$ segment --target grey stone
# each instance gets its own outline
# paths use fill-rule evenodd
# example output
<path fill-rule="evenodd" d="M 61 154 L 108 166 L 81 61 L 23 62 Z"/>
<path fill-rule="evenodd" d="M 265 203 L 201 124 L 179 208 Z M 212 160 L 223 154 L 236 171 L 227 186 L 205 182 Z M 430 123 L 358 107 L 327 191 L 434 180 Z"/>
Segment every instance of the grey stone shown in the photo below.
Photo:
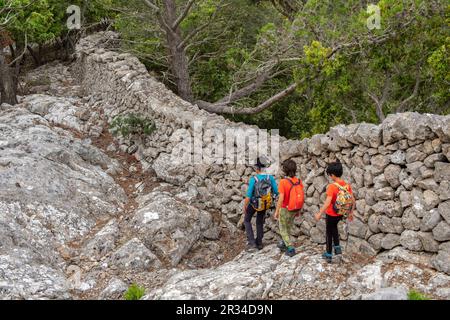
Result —
<path fill-rule="evenodd" d="M 418 234 L 418 233 L 411 230 L 406 230 L 401 234 L 400 239 L 400 243 L 401 245 L 409 250 L 416 251 L 422 251 L 423 247 L 421 239 Z"/>
<path fill-rule="evenodd" d="M 207 212 L 186 204 L 173 198 L 170 194 L 158 191 L 153 192 L 138 198 L 139 208 L 136 213 L 131 222 L 136 235 L 152 250 L 168 258 L 173 266 L 177 265 L 182 258 L 192 247 L 197 242 L 205 237 L 218 239 L 218 229 L 213 223 L 211 215 Z"/>
<path fill-rule="evenodd" d="M 355 218 L 352 222 L 348 222 L 348 228 L 349 234 L 350 234 L 362 239 L 365 239 L 366 234 L 368 230 L 368 226 L 357 218 Z"/>
<path fill-rule="evenodd" d="M 390 156 L 390 160 L 393 164 L 402 165 L 406 164 L 406 154 L 404 151 L 400 150 L 399 150 L 395 152 Z"/>
<path fill-rule="evenodd" d="M 432 263 L 434 267 L 438 270 L 450 275 L 450 253 L 445 251 L 439 251 L 437 255 L 432 259 Z"/>
<path fill-rule="evenodd" d="M 419 161 L 422 161 L 428 156 L 424 153 L 419 151 L 417 148 L 413 147 L 413 148 L 408 149 L 406 153 L 406 161 L 407 163 L 411 163 Z"/>
<path fill-rule="evenodd" d="M 435 228 L 438 224 L 438 223 L 442 221 L 442 218 L 437 209 L 433 209 L 433 210 L 426 212 L 425 213 L 422 219 L 420 229 L 422 231 L 430 231 Z"/>
<path fill-rule="evenodd" d="M 384 171 L 384 175 L 387 181 L 390 185 L 392 188 L 396 188 L 400 186 L 400 182 L 399 178 L 401 170 L 401 167 L 397 165 L 393 165 L 391 164 L 386 167 Z"/>
<path fill-rule="evenodd" d="M 115 278 L 111 279 L 106 287 L 100 294 L 99 298 L 102 299 L 112 299 L 117 300 L 121 299 L 123 294 L 128 288 L 128 287 L 122 280 Z"/>
<path fill-rule="evenodd" d="M 438 252 L 439 248 L 439 242 L 435 241 L 431 232 L 418 232 L 417 235 L 420 239 L 422 243 L 423 249 L 428 252 Z"/>
<path fill-rule="evenodd" d="M 368 241 L 371 246 L 376 250 L 378 251 L 382 248 L 381 243 L 385 235 L 381 233 L 377 233 L 369 237 Z"/>
<path fill-rule="evenodd" d="M 450 181 L 450 163 L 438 162 L 436 162 L 435 165 L 435 178 L 436 182 Z"/>
<path fill-rule="evenodd" d="M 395 247 L 400 245 L 400 236 L 396 234 L 393 234 L 389 233 L 384 236 L 380 244 L 383 249 L 387 249 L 389 250 Z"/>
<path fill-rule="evenodd" d="M 397 217 L 390 218 L 385 216 L 382 216 L 379 221 L 378 228 L 384 233 L 393 233 L 400 234 L 403 232 L 404 228 L 402 224 L 402 219 Z"/>
<path fill-rule="evenodd" d="M 402 223 L 405 229 L 412 230 L 416 231 L 420 229 L 421 224 L 421 220 L 418 218 L 416 216 L 413 211 L 409 208 L 404 211 L 402 218 Z"/>
<path fill-rule="evenodd" d="M 404 288 L 400 288 L 388 287 L 386 288 L 382 288 L 374 292 L 374 293 L 363 295 L 361 299 L 364 300 L 408 300 L 408 295 L 407 297 L 408 291 Z"/>
<path fill-rule="evenodd" d="M 446 221 L 442 221 L 437 224 L 437 226 L 433 229 L 432 233 L 433 232 L 434 239 L 441 242 L 450 240 L 450 225 L 445 222 Z"/>
<path fill-rule="evenodd" d="M 403 211 L 400 203 L 395 201 L 381 201 L 376 203 L 372 206 L 372 207 L 375 213 L 380 214 L 384 214 L 388 216 L 388 217 L 392 217 L 396 216 L 399 217 L 401 216 Z"/>
<path fill-rule="evenodd" d="M 423 201 L 425 208 L 425 210 L 430 210 L 436 207 L 440 202 L 439 196 L 434 192 L 430 190 L 425 190 L 423 193 Z"/>
<path fill-rule="evenodd" d="M 424 161 L 424 165 L 429 168 L 434 168 L 436 162 L 444 162 L 446 161 L 446 157 L 441 153 L 437 154 L 433 154 L 427 157 Z"/>
<path fill-rule="evenodd" d="M 439 186 L 437 193 L 439 194 L 439 198 L 443 201 L 448 200 L 450 199 L 450 181 L 442 181 Z"/>
<path fill-rule="evenodd" d="M 108 260 L 108 265 L 113 265 L 123 270 L 135 271 L 146 271 L 152 267 L 156 268 L 161 266 L 161 263 L 157 257 L 147 248 L 144 245 L 139 239 L 133 238 L 117 250 Z"/>
<path fill-rule="evenodd" d="M 450 201 L 446 201 L 439 204 L 438 211 L 440 215 L 444 218 L 446 222 L 450 224 Z"/>
<path fill-rule="evenodd" d="M 394 199 L 395 191 L 390 187 L 386 187 L 376 190 L 375 191 L 375 200 L 379 201 L 384 200 L 392 200 Z"/>

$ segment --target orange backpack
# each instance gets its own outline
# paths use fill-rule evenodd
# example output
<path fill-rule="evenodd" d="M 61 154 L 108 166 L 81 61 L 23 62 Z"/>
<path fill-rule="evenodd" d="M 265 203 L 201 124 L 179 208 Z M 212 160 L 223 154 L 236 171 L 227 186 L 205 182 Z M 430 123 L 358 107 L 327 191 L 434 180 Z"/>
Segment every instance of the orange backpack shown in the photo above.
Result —
<path fill-rule="evenodd" d="M 304 204 L 304 188 L 302 183 L 300 179 L 297 183 L 295 183 L 291 180 L 288 178 L 286 179 L 291 183 L 291 188 L 289 194 L 289 199 L 287 209 L 289 211 L 298 211 L 302 209 Z"/>

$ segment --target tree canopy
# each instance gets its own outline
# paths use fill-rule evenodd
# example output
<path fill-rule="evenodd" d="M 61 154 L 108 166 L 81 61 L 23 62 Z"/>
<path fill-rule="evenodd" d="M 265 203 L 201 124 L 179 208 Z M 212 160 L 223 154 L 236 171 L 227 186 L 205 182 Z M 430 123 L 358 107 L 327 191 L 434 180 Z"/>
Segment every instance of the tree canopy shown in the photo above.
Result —
<path fill-rule="evenodd" d="M 327 131 L 332 125 L 366 121 L 376 123 L 382 121 L 388 113 L 412 111 L 448 114 L 450 110 L 449 84 L 450 80 L 449 59 L 449 5 L 443 0 L 380 0 L 377 4 L 380 15 L 379 28 L 368 28 L 368 20 L 373 18 L 374 11 L 368 11 L 369 1 L 351 0 L 106 0 L 84 1 L 30 0 L 0 0 L 0 7 L 19 8 L 12 19 L 9 10 L 0 11 L 0 22 L 9 18 L 5 26 L 18 44 L 46 42 L 65 33 L 66 7 L 71 4 L 79 4 L 83 9 L 83 23 L 99 22 L 102 18 L 112 18 L 114 28 L 120 33 L 123 41 L 119 50 L 130 52 L 138 56 L 150 72 L 185 99 L 208 111 L 224 114 L 231 119 L 258 125 L 264 128 L 277 128 L 284 135 L 293 139 Z"/>

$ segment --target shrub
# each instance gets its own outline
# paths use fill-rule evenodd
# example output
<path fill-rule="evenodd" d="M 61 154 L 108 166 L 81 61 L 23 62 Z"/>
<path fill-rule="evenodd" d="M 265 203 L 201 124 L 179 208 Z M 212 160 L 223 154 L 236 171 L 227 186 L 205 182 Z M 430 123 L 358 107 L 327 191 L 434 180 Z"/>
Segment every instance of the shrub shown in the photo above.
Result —
<path fill-rule="evenodd" d="M 410 290 L 408 293 L 408 300 L 430 300 L 427 296 L 415 290 Z"/>
<path fill-rule="evenodd" d="M 124 295 L 124 299 L 127 300 L 140 300 L 145 294 L 145 290 L 144 288 L 139 286 L 136 284 L 132 284 L 125 293 Z"/>
<path fill-rule="evenodd" d="M 130 135 L 149 135 L 155 131 L 156 127 L 154 121 L 150 119 L 142 117 L 138 115 L 132 114 L 128 114 L 123 116 L 118 116 L 114 118 L 110 126 L 110 128 L 113 134 L 116 135 L 120 134 L 122 137 L 126 138 Z"/>

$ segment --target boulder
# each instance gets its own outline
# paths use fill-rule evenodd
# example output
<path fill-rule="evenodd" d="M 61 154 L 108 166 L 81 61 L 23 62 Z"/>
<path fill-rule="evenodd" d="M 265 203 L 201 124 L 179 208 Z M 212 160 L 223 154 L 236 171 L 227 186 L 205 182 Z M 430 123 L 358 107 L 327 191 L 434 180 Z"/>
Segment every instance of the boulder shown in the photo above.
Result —
<path fill-rule="evenodd" d="M 437 183 L 438 182 L 450 181 L 450 163 L 438 162 L 436 162 L 435 165 L 435 175 L 434 177 Z"/>
<path fill-rule="evenodd" d="M 386 180 L 390 185 L 392 188 L 396 188 L 400 186 L 401 185 L 400 182 L 399 178 L 401 170 L 401 168 L 400 166 L 391 164 L 386 167 L 384 171 L 384 175 L 386 179 Z"/>
<path fill-rule="evenodd" d="M 383 249 L 387 249 L 389 250 L 395 247 L 400 245 L 400 236 L 396 234 L 386 234 L 381 241 L 381 243 L 380 244 Z"/>
<path fill-rule="evenodd" d="M 397 150 L 397 151 L 393 153 L 390 157 L 391 164 L 392 163 L 398 165 L 405 165 L 406 163 L 406 153 L 402 150 Z"/>
<path fill-rule="evenodd" d="M 361 300 L 408 300 L 408 292 L 405 288 L 401 287 L 397 288 L 393 287 L 389 287 L 385 288 L 382 288 L 370 294 L 368 294 L 362 295 Z"/>
<path fill-rule="evenodd" d="M 382 216 L 379 221 L 378 228 L 384 233 L 391 233 L 400 234 L 403 232 L 404 228 L 402 224 L 402 219 L 397 217 L 390 218 L 385 216 Z"/>
<path fill-rule="evenodd" d="M 191 248 L 196 242 L 204 238 L 213 239 L 218 239 L 218 229 L 213 223 L 211 215 L 207 212 L 186 204 L 174 198 L 167 192 L 155 191 L 137 199 L 139 204 L 139 208 L 136 213 L 131 222 L 135 233 L 149 248 L 169 259 L 173 266 L 177 265 L 182 258 Z"/>
<path fill-rule="evenodd" d="M 421 241 L 422 243 L 423 249 L 428 252 L 438 252 L 439 248 L 439 242 L 435 241 L 431 232 L 418 232 L 417 235 Z"/>
<path fill-rule="evenodd" d="M 438 209 L 439 214 L 441 215 L 448 224 L 450 224 L 450 201 L 446 201 L 439 204 Z"/>
<path fill-rule="evenodd" d="M 440 271 L 444 272 L 449 275 L 450 275 L 450 253 L 446 251 L 439 251 L 437 255 L 433 258 L 432 259 L 432 263 L 435 268 Z"/>
<path fill-rule="evenodd" d="M 422 231 L 430 231 L 435 228 L 438 224 L 438 223 L 442 221 L 442 217 L 439 213 L 437 209 L 433 209 L 433 210 L 426 212 L 423 217 L 421 222 L 420 229 Z"/>
<path fill-rule="evenodd" d="M 108 260 L 108 266 L 114 266 L 122 270 L 133 271 L 133 272 L 146 271 L 151 267 L 156 268 L 161 266 L 161 263 L 157 257 L 137 238 L 133 238 L 122 246 L 115 252 L 112 255 Z"/>
<path fill-rule="evenodd" d="M 401 245 L 409 250 L 414 251 L 422 251 L 423 247 L 421 239 L 418 234 L 418 233 L 411 230 L 406 230 L 401 234 L 400 239 L 400 243 Z"/>
<path fill-rule="evenodd" d="M 412 209 L 409 208 L 404 211 L 402 218 L 402 223 L 405 229 L 412 230 L 416 231 L 420 229 L 421 224 L 421 220 L 418 218 L 417 218 Z"/>
<path fill-rule="evenodd" d="M 432 230 L 434 239 L 441 242 L 450 240 L 450 225 L 444 221 L 442 221 L 437 224 L 437 226 Z"/>

